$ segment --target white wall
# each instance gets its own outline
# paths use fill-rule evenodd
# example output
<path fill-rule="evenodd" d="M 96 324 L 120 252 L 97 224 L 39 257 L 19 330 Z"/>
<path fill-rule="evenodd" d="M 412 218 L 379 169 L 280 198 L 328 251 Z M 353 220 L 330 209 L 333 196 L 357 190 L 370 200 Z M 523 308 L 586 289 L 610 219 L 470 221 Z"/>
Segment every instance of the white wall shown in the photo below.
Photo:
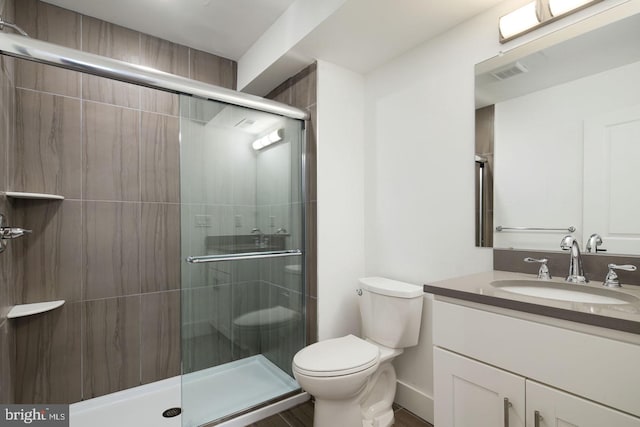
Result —
<path fill-rule="evenodd" d="M 317 199 L 318 267 L 318 339 L 322 340 L 351 333 L 359 334 L 359 315 L 356 297 L 357 280 L 364 275 L 364 117 L 363 112 L 364 90 L 364 80 L 362 76 L 340 67 L 323 61 L 318 61 L 318 96 Z"/>
<path fill-rule="evenodd" d="M 524 3 L 517 0 L 508 0 L 394 60 L 366 76 L 365 125 L 366 153 L 365 246 L 367 275 L 380 275 L 419 284 L 492 269 L 492 250 L 474 248 L 474 65 L 515 47 L 584 18 L 596 8 L 557 22 L 503 45 L 498 43 L 497 24 L 499 17 Z M 433 369 L 431 327 L 431 299 L 427 295 L 419 345 L 406 351 L 395 362 L 398 378 L 397 402 L 429 421 L 433 421 Z M 615 1 L 606 1 L 598 5 L 604 9 Z"/>
<path fill-rule="evenodd" d="M 418 285 L 443 279 L 492 269 L 492 250 L 474 248 L 474 64 L 496 55 L 502 47 L 498 43 L 496 25 L 498 17 L 518 2 L 510 1 L 473 19 L 407 53 L 366 76 L 366 92 L 365 137 L 367 145 L 365 175 L 366 179 L 365 222 L 366 274 L 386 276 Z M 433 393 L 431 321 L 431 298 L 426 296 L 419 345 L 406 351 L 394 362 L 398 377 L 397 402 L 426 420 L 433 422 Z"/>

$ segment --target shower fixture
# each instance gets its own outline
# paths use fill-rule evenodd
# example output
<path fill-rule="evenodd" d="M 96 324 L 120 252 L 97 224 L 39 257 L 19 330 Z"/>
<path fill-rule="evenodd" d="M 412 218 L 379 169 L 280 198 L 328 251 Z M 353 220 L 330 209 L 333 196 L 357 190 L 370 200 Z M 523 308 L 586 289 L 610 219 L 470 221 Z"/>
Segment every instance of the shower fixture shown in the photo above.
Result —
<path fill-rule="evenodd" d="M 1 15 L 0 17 L 0 31 L 4 30 L 5 26 L 12 29 L 22 35 L 27 37 L 31 37 L 25 31 L 21 29 L 18 25 L 5 21 L 3 17 Z"/>
<path fill-rule="evenodd" d="M 7 241 L 13 239 L 24 236 L 25 234 L 29 234 L 33 231 L 21 228 L 13 227 L 9 227 L 5 226 L 5 216 L 0 213 L 0 254 L 6 249 Z"/>

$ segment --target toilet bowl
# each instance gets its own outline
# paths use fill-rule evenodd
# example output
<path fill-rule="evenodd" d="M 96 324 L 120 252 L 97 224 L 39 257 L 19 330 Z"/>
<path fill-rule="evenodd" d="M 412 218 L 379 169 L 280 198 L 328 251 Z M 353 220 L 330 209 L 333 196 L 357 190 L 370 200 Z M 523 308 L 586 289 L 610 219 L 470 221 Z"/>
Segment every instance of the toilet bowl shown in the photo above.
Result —
<path fill-rule="evenodd" d="M 330 339 L 313 344 L 299 351 L 294 357 L 292 365 L 293 373 L 300 386 L 315 398 L 314 427 L 320 427 L 386 427 L 392 425 L 394 420 L 392 405 L 396 389 L 396 374 L 391 362 L 396 357 L 406 348 L 417 344 L 421 317 L 423 293 L 420 287 L 383 278 L 368 278 L 359 280 L 362 287 L 360 307 L 365 335 L 364 339 L 351 335 Z"/>
<path fill-rule="evenodd" d="M 265 354 L 269 354 L 274 346 L 277 348 L 281 345 L 283 340 L 290 338 L 292 325 L 298 324 L 301 316 L 300 313 L 288 308 L 278 305 L 278 306 L 252 311 L 241 315 L 233 320 L 234 341 L 235 345 L 243 351 L 245 355 Z"/>

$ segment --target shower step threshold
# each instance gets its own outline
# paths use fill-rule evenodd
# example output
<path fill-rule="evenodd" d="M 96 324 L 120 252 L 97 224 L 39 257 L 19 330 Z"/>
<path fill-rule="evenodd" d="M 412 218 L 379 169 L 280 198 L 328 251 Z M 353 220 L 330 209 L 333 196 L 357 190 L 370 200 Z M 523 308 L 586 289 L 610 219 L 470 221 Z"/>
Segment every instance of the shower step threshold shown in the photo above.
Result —
<path fill-rule="evenodd" d="M 16 305 L 11 308 L 7 315 L 8 319 L 18 318 L 42 313 L 53 310 L 61 306 L 65 303 L 65 300 L 58 300 L 54 301 L 45 302 L 26 304 Z"/>
<path fill-rule="evenodd" d="M 43 193 L 20 192 L 10 191 L 6 191 L 4 194 L 8 197 L 12 198 L 21 199 L 44 200 L 64 200 L 65 198 L 64 196 L 55 194 Z"/>

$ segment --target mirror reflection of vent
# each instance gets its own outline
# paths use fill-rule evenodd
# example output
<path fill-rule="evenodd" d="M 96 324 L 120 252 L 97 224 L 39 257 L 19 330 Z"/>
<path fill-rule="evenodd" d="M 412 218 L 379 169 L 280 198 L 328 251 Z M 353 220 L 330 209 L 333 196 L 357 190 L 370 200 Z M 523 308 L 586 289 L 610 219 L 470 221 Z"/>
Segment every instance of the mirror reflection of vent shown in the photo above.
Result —
<path fill-rule="evenodd" d="M 234 127 L 236 127 L 245 129 L 249 127 L 250 127 L 255 124 L 255 120 L 253 120 L 248 118 L 244 118 L 234 125 Z"/>
<path fill-rule="evenodd" d="M 525 66 L 518 62 L 514 63 L 500 69 L 491 72 L 492 76 L 499 80 L 503 80 L 508 79 L 521 74 L 525 73 L 529 71 Z"/>

